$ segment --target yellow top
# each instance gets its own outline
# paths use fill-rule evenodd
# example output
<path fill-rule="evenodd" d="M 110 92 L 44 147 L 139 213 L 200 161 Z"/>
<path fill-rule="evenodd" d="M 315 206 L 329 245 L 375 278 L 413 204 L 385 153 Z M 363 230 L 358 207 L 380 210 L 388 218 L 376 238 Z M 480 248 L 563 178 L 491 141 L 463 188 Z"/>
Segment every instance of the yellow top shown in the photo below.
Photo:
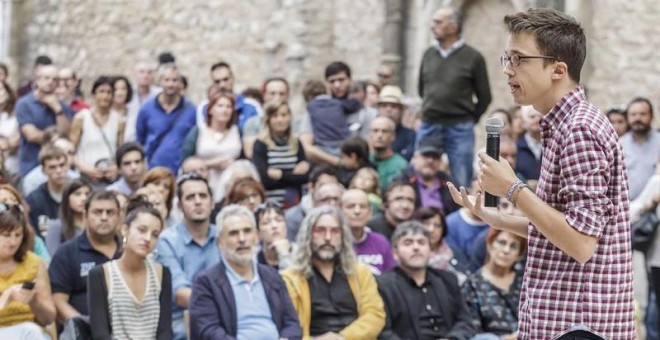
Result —
<path fill-rule="evenodd" d="M 36 280 L 39 262 L 38 256 L 31 252 L 27 252 L 23 261 L 21 261 L 12 273 L 6 276 L 0 274 L 0 294 L 10 287 L 17 284 L 21 284 L 26 281 L 32 281 Z M 11 301 L 4 309 L 0 309 L 0 327 L 4 327 L 28 321 L 35 322 L 35 316 L 30 307 L 26 304 L 15 301 Z"/>

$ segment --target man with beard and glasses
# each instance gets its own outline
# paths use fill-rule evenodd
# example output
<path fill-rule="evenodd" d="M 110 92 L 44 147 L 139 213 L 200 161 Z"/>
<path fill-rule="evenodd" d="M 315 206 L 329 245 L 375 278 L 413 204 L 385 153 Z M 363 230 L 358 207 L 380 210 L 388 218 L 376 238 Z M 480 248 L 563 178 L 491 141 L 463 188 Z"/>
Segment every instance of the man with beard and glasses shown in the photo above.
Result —
<path fill-rule="evenodd" d="M 161 233 L 157 246 L 157 261 L 170 269 L 172 276 L 172 286 L 175 303 L 172 317 L 174 340 L 181 340 L 186 338 L 183 311 L 188 308 L 192 291 L 193 278 L 197 273 L 218 263 L 220 256 L 219 250 L 216 246 L 217 227 L 210 223 L 210 216 L 213 206 L 211 190 L 206 180 L 196 173 L 185 173 L 178 178 L 176 190 L 179 202 L 178 206 L 183 214 L 183 221 L 170 228 L 166 229 Z"/>
<path fill-rule="evenodd" d="M 85 204 L 83 216 L 84 224 L 84 232 L 61 245 L 53 256 L 49 268 L 49 273 L 54 300 L 57 311 L 57 320 L 63 323 L 70 319 L 84 315 L 88 315 L 87 288 L 87 276 L 89 271 L 97 265 L 119 258 L 120 252 L 120 242 L 117 232 L 121 221 L 120 208 L 115 192 L 107 191 L 102 191 L 91 194 Z"/>
<path fill-rule="evenodd" d="M 297 248 L 293 265 L 283 272 L 282 275 L 300 320 L 304 338 L 326 339 L 373 339 L 377 337 L 385 322 L 385 313 L 382 300 L 377 290 L 376 282 L 368 266 L 357 262 L 353 246 L 353 237 L 341 211 L 334 207 L 323 206 L 312 209 L 305 218 L 298 233 Z"/>
<path fill-rule="evenodd" d="M 293 307 L 282 278 L 274 268 L 255 262 L 258 240 L 258 233 L 253 213 L 243 206 L 237 205 L 230 205 L 222 209 L 215 222 L 218 227 L 217 241 L 222 257 L 219 263 L 199 273 L 194 280 L 193 291 L 190 301 L 191 329 L 191 339 L 213 339 L 233 337 L 240 339 L 263 339 L 300 338 L 302 335 L 296 312 Z"/>
<path fill-rule="evenodd" d="M 653 130 L 652 126 L 653 118 L 653 108 L 650 101 L 646 98 L 638 97 L 631 101 L 626 110 L 627 119 L 630 127 L 630 131 L 623 135 L 620 140 L 624 153 L 625 164 L 628 171 L 629 191 L 630 199 L 633 200 L 640 194 L 655 170 L 655 166 L 660 158 L 660 132 Z"/>
<path fill-rule="evenodd" d="M 470 322 L 470 315 L 460 290 L 456 276 L 451 272 L 428 267 L 431 250 L 430 245 L 430 235 L 427 228 L 419 222 L 413 221 L 401 224 L 392 235 L 392 247 L 398 266 L 378 278 L 379 291 L 385 303 L 387 314 L 387 323 L 379 339 L 469 339 L 476 333 Z"/>

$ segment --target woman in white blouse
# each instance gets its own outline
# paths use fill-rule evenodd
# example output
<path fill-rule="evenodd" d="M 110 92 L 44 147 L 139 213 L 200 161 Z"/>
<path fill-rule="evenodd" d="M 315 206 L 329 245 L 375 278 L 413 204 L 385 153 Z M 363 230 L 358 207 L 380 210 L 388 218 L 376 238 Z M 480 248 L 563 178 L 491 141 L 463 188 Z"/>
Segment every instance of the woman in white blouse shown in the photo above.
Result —
<path fill-rule="evenodd" d="M 209 183 L 214 193 L 219 191 L 220 178 L 224 170 L 241 155 L 242 146 L 241 139 L 238 128 L 236 124 L 237 118 L 237 113 L 234 107 L 234 97 L 224 94 L 220 94 L 211 99 L 207 107 L 206 118 L 206 123 L 199 125 L 191 130 L 184 141 L 182 160 L 194 154 L 204 160 L 209 170 Z"/>

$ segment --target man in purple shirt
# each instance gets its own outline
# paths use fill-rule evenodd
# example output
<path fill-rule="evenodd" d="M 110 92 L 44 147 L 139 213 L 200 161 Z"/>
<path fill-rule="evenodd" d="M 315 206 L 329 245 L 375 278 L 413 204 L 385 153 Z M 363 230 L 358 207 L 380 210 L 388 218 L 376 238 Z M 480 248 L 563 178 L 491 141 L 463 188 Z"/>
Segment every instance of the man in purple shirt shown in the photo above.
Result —
<path fill-rule="evenodd" d="M 379 275 L 396 265 L 389 242 L 383 235 L 371 231 L 366 225 L 367 221 L 371 218 L 372 210 L 368 197 L 364 191 L 356 189 L 352 189 L 343 193 L 341 200 L 341 208 L 345 216 L 354 238 L 354 249 L 356 253 L 358 261 L 368 265 L 375 275 Z"/>
<path fill-rule="evenodd" d="M 452 199 L 447 186 L 450 176 L 441 169 L 441 159 L 443 152 L 442 142 L 439 138 L 430 136 L 422 139 L 419 144 L 416 154 L 411 166 L 403 171 L 392 180 L 395 181 L 403 181 L 411 184 L 416 192 L 416 197 L 415 208 L 430 206 L 440 209 L 446 216 L 455 211 L 459 208 Z"/>

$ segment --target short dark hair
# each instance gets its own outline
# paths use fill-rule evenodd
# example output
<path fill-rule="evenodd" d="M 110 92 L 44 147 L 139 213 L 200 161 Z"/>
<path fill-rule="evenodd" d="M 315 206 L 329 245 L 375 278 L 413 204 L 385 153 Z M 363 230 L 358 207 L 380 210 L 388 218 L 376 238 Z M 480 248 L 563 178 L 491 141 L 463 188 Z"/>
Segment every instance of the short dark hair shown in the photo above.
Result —
<path fill-rule="evenodd" d="M 244 89 L 242 93 L 244 97 L 255 99 L 260 105 L 264 105 L 264 101 L 262 91 L 257 88 L 253 87 L 248 87 Z"/>
<path fill-rule="evenodd" d="M 126 83 L 127 89 L 127 96 L 125 101 L 126 105 L 129 101 L 130 103 L 133 97 L 133 89 L 131 83 L 127 77 L 123 75 L 118 75 L 113 77 L 112 78 L 112 83 L 113 89 L 116 88 L 116 83 L 119 81 L 123 81 Z"/>
<path fill-rule="evenodd" d="M 383 204 L 387 204 L 388 203 L 389 195 L 394 189 L 401 187 L 408 187 L 410 188 L 416 193 L 415 189 L 412 184 L 406 181 L 400 180 L 393 180 L 388 186 L 386 190 L 383 194 Z"/>
<path fill-rule="evenodd" d="M 1 62 L 0 63 L 0 70 L 4 71 L 4 72 L 6 76 L 9 76 L 9 71 L 8 67 L 5 63 Z"/>
<path fill-rule="evenodd" d="M 49 56 L 45 55 L 39 55 L 35 60 L 35 61 L 34 65 L 37 66 L 42 65 L 40 66 L 47 65 L 52 65 L 53 63 L 52 59 Z"/>
<path fill-rule="evenodd" d="M 120 166 L 124 156 L 130 152 L 136 151 L 140 153 L 142 160 L 145 156 L 144 151 L 142 147 L 139 143 L 135 142 L 128 142 L 123 144 L 117 149 L 115 157 L 117 167 L 118 166 Z"/>
<path fill-rule="evenodd" d="M 338 179 L 338 172 L 336 168 L 327 164 L 321 164 L 316 166 L 310 171 L 309 178 L 309 183 L 315 185 L 322 175 L 326 175 L 334 177 Z"/>
<path fill-rule="evenodd" d="M 266 202 L 258 206 L 254 214 L 257 229 L 260 230 L 260 218 L 270 211 L 274 211 L 277 214 L 283 217 L 285 216 L 284 211 L 281 206 L 277 203 L 272 201 L 266 201 Z"/>
<path fill-rule="evenodd" d="M 290 86 L 287 80 L 283 77 L 276 76 L 274 77 L 270 77 L 266 79 L 263 83 L 262 88 L 262 93 L 265 93 L 266 87 L 272 82 L 276 82 L 278 81 L 284 83 L 288 91 L 290 90 Z"/>
<path fill-rule="evenodd" d="M 210 196 L 212 196 L 212 192 L 207 180 L 200 175 L 194 172 L 187 172 L 189 173 L 184 173 L 179 176 L 176 181 L 176 193 L 177 197 L 181 202 L 183 194 L 182 191 L 183 184 L 189 181 L 200 181 L 204 183 L 207 189 Z"/>
<path fill-rule="evenodd" d="M 344 141 L 341 145 L 340 149 L 341 153 L 350 156 L 351 154 L 355 154 L 359 163 L 359 167 L 368 166 L 369 164 L 369 146 L 367 142 L 362 138 L 358 136 L 354 136 Z"/>
<path fill-rule="evenodd" d="M 404 237 L 410 234 L 410 235 L 421 234 L 427 238 L 430 246 L 431 239 L 429 231 L 423 224 L 418 221 L 407 221 L 398 225 L 395 229 L 391 237 L 391 244 L 392 248 L 397 248 L 399 240 Z"/>
<path fill-rule="evenodd" d="M 340 73 L 344 72 L 350 80 L 351 76 L 351 70 L 349 66 L 345 63 L 341 61 L 336 61 L 331 63 L 326 67 L 325 72 L 325 79 L 327 79 L 332 76 Z"/>
<path fill-rule="evenodd" d="M 504 22 L 507 26 L 509 33 L 513 34 L 526 33 L 531 34 L 534 38 L 539 48 L 539 52 L 544 55 L 556 58 L 559 61 L 567 64 L 569 77 L 576 82 L 580 83 L 580 75 L 586 56 L 587 50 L 585 33 L 579 22 L 574 18 L 557 10 L 549 8 L 530 8 L 528 11 L 504 16 Z M 553 60 L 545 60 L 543 65 L 548 65 Z"/>
<path fill-rule="evenodd" d="M 163 52 L 158 55 L 158 61 L 159 65 L 170 63 L 175 63 L 176 59 L 174 55 L 171 52 L 167 51 L 165 52 Z"/>
<path fill-rule="evenodd" d="M 644 97 L 636 97 L 627 105 L 625 113 L 626 113 L 626 118 L 630 108 L 633 104 L 640 103 L 646 103 L 649 107 L 651 115 L 652 118 L 653 116 L 653 107 L 650 100 Z"/>
<path fill-rule="evenodd" d="M 40 151 L 38 155 L 40 164 L 44 166 L 46 161 L 63 158 L 66 160 L 68 155 L 60 148 L 56 146 L 51 143 L 43 147 Z"/>
<path fill-rule="evenodd" d="M 308 102 L 312 100 L 317 96 L 322 95 L 328 93 L 326 85 L 322 81 L 316 80 L 310 80 L 305 83 L 303 90 L 303 96 L 305 101 Z"/>
<path fill-rule="evenodd" d="M 442 240 L 447 235 L 448 231 L 447 225 L 444 213 L 440 209 L 436 207 L 428 206 L 424 206 L 426 207 L 421 207 L 416 210 L 413 215 L 412 219 L 416 221 L 422 222 L 431 218 L 435 216 L 439 216 L 441 221 L 442 227 L 443 228 L 441 238 Z"/>
<path fill-rule="evenodd" d="M 210 72 L 212 72 L 217 69 L 220 68 L 227 68 L 229 71 L 231 75 L 232 73 L 232 71 L 230 66 L 227 62 L 223 61 L 221 61 L 212 65 L 210 69 Z"/>
<path fill-rule="evenodd" d="M 627 112 L 628 111 L 617 108 L 611 108 L 606 112 L 606 116 L 609 118 L 613 115 L 620 115 L 627 119 Z"/>
<path fill-rule="evenodd" d="M 94 82 L 92 86 L 91 93 L 91 94 L 95 94 L 98 88 L 103 85 L 108 85 L 112 88 L 113 94 L 114 92 L 114 79 L 108 76 L 99 76 Z"/>
<path fill-rule="evenodd" d="M 86 214 L 88 212 L 92 202 L 97 201 L 111 201 L 116 204 L 117 209 L 120 210 L 120 205 L 115 192 L 107 190 L 102 190 L 98 191 L 92 192 L 85 202 L 85 206 L 84 209 Z"/>
<path fill-rule="evenodd" d="M 188 81 L 187 77 L 185 75 L 181 75 L 180 78 L 181 78 L 182 86 L 184 90 L 187 89 L 189 84 Z"/>

